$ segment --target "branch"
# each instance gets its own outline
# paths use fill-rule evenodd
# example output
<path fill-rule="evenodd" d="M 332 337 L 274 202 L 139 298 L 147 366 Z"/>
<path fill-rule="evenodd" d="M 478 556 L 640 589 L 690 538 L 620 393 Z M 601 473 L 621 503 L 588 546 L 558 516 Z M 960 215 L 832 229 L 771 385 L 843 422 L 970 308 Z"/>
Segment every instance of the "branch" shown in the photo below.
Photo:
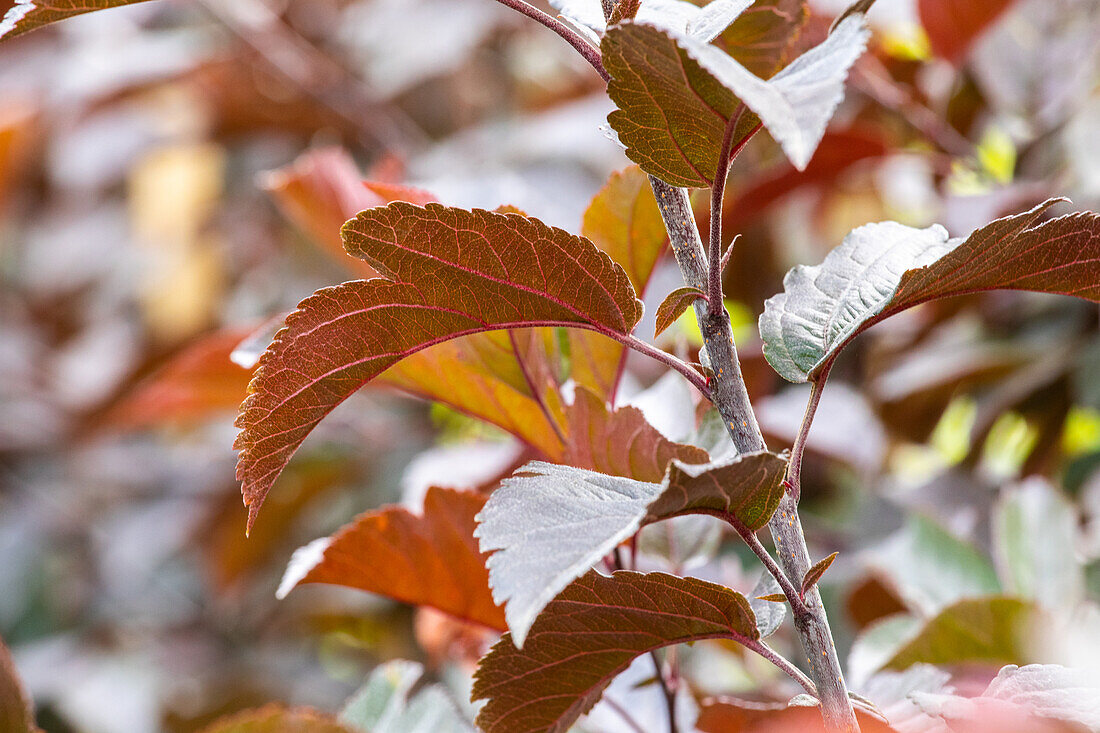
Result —
<path fill-rule="evenodd" d="M 711 388 L 711 400 L 720 412 L 737 449 L 743 453 L 764 449 L 765 445 L 742 378 L 728 314 L 710 314 L 702 301 L 696 301 L 695 310 L 704 339 L 706 352 L 714 375 Z M 815 586 L 805 596 L 805 615 L 795 614 L 795 623 L 821 703 L 822 715 L 828 730 L 853 732 L 859 729 L 847 691 L 835 646 L 818 590 Z M 692 214 L 686 191 L 673 187 L 651 176 L 650 181 L 670 238 L 673 251 L 686 284 L 706 291 L 708 278 L 707 260 Z M 797 501 L 786 491 L 769 525 L 779 556 L 779 562 L 788 578 L 804 576 L 810 565 L 809 555 L 797 510 Z"/>
<path fill-rule="evenodd" d="M 496 0 L 502 4 L 525 15 L 551 30 L 572 46 L 592 66 L 605 82 L 610 80 L 610 76 L 604 68 L 599 50 L 589 42 L 561 21 L 530 5 L 523 0 Z"/>
<path fill-rule="evenodd" d="M 784 485 L 796 503 L 800 499 L 801 487 L 801 465 L 809 431 L 822 395 L 823 390 L 833 363 L 829 362 L 824 367 L 817 378 L 813 381 L 810 396 L 799 431 L 793 446 Z"/>

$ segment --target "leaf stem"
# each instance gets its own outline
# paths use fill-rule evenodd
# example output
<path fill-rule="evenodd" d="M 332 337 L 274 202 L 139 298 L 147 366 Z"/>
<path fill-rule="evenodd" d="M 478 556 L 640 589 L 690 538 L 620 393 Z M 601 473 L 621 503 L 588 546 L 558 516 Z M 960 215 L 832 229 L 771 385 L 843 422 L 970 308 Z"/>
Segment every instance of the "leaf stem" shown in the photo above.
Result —
<path fill-rule="evenodd" d="M 808 612 L 799 591 L 784 571 L 761 544 L 755 533 L 743 524 L 732 513 L 723 513 L 722 518 L 732 526 L 762 563 L 767 571 L 776 579 L 788 601 L 795 616 L 804 615 Z"/>
<path fill-rule="evenodd" d="M 515 335 L 515 329 L 508 329 L 509 342 L 512 348 L 518 365 L 533 398 L 561 443 L 564 445 L 568 444 L 567 438 L 555 418 L 551 413 L 543 397 L 542 385 L 536 384 L 521 351 Z"/>
<path fill-rule="evenodd" d="M 808 677 L 792 663 L 762 641 L 741 640 L 742 645 L 755 652 L 769 661 L 796 682 L 809 694 L 816 698 L 818 697 L 817 689 L 812 680 Z"/>
<path fill-rule="evenodd" d="M 605 82 L 610 80 L 610 76 L 604 68 L 599 50 L 588 41 L 561 21 L 522 0 L 496 0 L 500 3 L 534 20 L 554 32 L 573 47 L 595 70 Z"/>
<path fill-rule="evenodd" d="M 713 313 L 719 312 L 723 307 L 722 280 L 723 260 L 721 251 L 722 237 L 722 213 L 725 187 L 730 166 L 732 162 L 762 126 L 759 122 L 734 147 L 733 136 L 745 110 L 745 106 L 742 102 L 728 121 L 725 129 L 715 176 L 711 189 L 710 231 L 708 257 L 709 267 L 708 288 L 709 310 Z"/>
<path fill-rule="evenodd" d="M 787 490 L 796 502 L 799 500 L 801 491 L 801 466 L 805 447 L 810 429 L 832 366 L 831 360 L 825 364 L 818 376 L 812 383 L 811 392 L 799 431 L 793 446 L 788 466 L 787 475 L 785 482 Z"/>
<path fill-rule="evenodd" d="M 631 334 L 625 337 L 618 335 L 612 337 L 634 350 L 658 360 L 679 372 L 709 400 L 711 391 L 704 376 L 691 366 L 673 355 L 651 345 Z"/>
<path fill-rule="evenodd" d="M 722 313 L 711 314 L 703 301 L 696 301 L 695 310 L 704 339 L 707 356 L 714 374 L 710 398 L 721 414 L 737 449 L 743 453 L 764 449 L 765 445 L 742 378 L 728 314 Z M 808 660 L 812 679 L 817 688 L 824 722 L 828 730 L 851 732 L 859 729 L 845 683 L 825 610 L 816 587 L 805 595 L 805 614 L 794 614 L 795 625 Z M 693 218 L 687 193 L 651 176 L 650 181 L 670 238 L 673 251 L 686 284 L 705 290 L 708 282 L 707 258 Z M 788 578 L 802 578 L 810 566 L 809 555 L 797 510 L 797 501 L 786 491 L 769 523 L 780 564 Z"/>

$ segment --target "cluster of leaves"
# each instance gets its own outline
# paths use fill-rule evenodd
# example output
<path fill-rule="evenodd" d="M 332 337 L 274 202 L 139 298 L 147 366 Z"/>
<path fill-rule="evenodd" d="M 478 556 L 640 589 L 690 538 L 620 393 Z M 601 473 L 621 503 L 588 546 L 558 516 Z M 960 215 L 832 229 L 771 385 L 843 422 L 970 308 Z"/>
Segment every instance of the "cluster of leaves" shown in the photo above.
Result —
<path fill-rule="evenodd" d="M 666 229 L 648 175 L 674 186 L 717 188 L 711 232 L 719 232 L 728 161 L 760 128 L 768 131 L 795 170 L 813 174 L 813 158 L 869 36 L 860 2 L 812 43 L 798 36 L 807 14 L 802 4 L 715 1 L 705 7 L 644 1 L 606 24 L 591 3 L 563 4 L 562 13 L 596 38 L 615 110 L 607 120 L 636 166 L 612 177 L 588 207 L 579 237 L 509 207 L 491 211 L 444 206 L 420 189 L 361 182 L 341 158 L 308 157 L 267 182 L 286 213 L 365 278 L 319 290 L 298 305 L 262 353 L 238 347 L 236 359 L 256 368 L 238 419 L 238 469 L 251 530 L 265 499 L 303 441 L 328 414 L 367 383 L 384 384 L 442 404 L 509 432 L 524 448 L 479 489 L 428 488 L 419 514 L 394 505 L 361 515 L 339 532 L 300 549 L 286 572 L 280 596 L 302 583 L 336 583 L 430 609 L 482 629 L 475 647 L 504 632 L 479 663 L 471 695 L 484 702 L 475 721 L 485 731 L 561 731 L 573 725 L 635 661 L 672 645 L 718 639 L 735 643 L 772 661 L 807 693 L 777 707 L 756 707 L 725 697 L 705 700 L 697 725 L 702 730 L 819 724 L 815 684 L 763 641 L 780 628 L 786 605 L 801 619 L 837 553 L 825 557 L 800 578 L 787 578 L 756 538 L 788 492 L 799 497 L 803 454 L 818 404 L 828 414 L 825 384 L 843 348 L 868 327 L 914 306 L 987 290 L 1027 290 L 1100 302 L 1100 217 L 1089 212 L 1047 218 L 1053 199 L 950 239 L 946 229 L 887 222 L 857 227 L 815 267 L 794 267 L 759 316 L 763 358 L 787 381 L 814 383 L 792 454 L 735 451 L 713 406 L 710 382 L 725 375 L 649 344 L 636 333 L 643 316 L 642 298 L 667 248 Z M 852 698 L 869 729 L 876 717 L 976 721 L 995 712 L 1000 725 L 1038 715 L 1052 725 L 1096 725 L 1096 714 L 1067 690 L 1094 683 L 1058 666 L 1006 667 L 977 698 L 956 698 L 932 665 L 1022 663 L 1039 657 L 1028 643 L 1053 609 L 1040 587 L 1051 567 L 1076 569 L 1072 548 L 1051 560 L 1033 542 L 1036 515 L 1072 528 L 1073 521 L 1049 486 L 1039 484 L 1006 497 L 994 516 L 993 562 L 931 523 L 915 521 L 890 551 L 922 559 L 945 554 L 960 587 L 946 594 L 941 576 L 927 583 L 934 598 L 916 613 L 874 616 L 854 648 L 848 672 L 868 694 Z M 468 716 L 437 683 L 411 694 L 423 670 L 398 662 L 379 668 L 337 719 L 301 709 L 266 708 L 216 723 L 210 731 L 464 730 Z M 638 572 L 639 539 L 690 514 L 723 519 L 764 563 L 768 574 L 750 597 L 725 585 L 655 570 Z M 628 348 L 673 367 L 697 391 L 654 393 L 686 417 L 688 429 L 675 436 L 657 428 L 639 407 L 617 405 Z M 5 31 L 13 34 L 90 8 L 21 3 L 8 14 Z M 676 289 L 657 308 L 657 332 L 664 331 L 692 306 L 720 311 L 712 293 Z M 177 377 L 168 369 L 131 398 L 137 404 L 158 405 Z M 777 199 L 790 183 L 764 181 L 745 198 Z M 224 353 L 241 336 L 224 334 L 198 348 Z M 943 57 L 957 61 L 966 43 L 936 44 Z M 921 604 L 879 587 L 874 591 L 906 609 Z M 130 404 L 124 413 L 134 421 L 148 420 Z M 975 35 L 993 15 L 971 22 Z M 660 663 L 656 679 L 669 689 Z"/>

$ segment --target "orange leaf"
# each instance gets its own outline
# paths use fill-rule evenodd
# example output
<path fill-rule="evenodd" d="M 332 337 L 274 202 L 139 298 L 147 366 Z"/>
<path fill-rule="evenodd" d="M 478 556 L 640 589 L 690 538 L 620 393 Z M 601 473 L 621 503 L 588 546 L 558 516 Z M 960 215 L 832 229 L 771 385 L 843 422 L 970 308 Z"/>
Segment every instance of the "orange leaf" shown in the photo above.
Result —
<path fill-rule="evenodd" d="M 361 515 L 330 538 L 319 560 L 304 570 L 293 561 L 279 590 L 280 597 L 302 583 L 326 583 L 347 586 L 379 594 L 407 603 L 432 607 L 456 617 L 502 631 L 507 628 L 503 610 L 495 605 L 490 594 L 485 559 L 474 537 L 475 517 L 484 505 L 486 497 L 476 493 L 432 487 L 425 496 L 423 515 L 416 516 L 403 507 L 392 506 Z M 310 561 L 310 545 L 300 551 L 304 562 Z"/>

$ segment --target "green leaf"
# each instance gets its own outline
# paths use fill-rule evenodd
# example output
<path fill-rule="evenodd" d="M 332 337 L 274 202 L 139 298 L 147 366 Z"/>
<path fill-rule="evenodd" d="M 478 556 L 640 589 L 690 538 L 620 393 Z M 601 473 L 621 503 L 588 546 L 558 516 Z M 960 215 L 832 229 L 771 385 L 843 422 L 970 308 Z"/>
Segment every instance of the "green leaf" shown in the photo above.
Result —
<path fill-rule="evenodd" d="M 862 52 L 868 36 L 860 14 L 845 20 L 824 42 L 798 58 L 769 80 L 759 78 L 718 47 L 640 23 L 625 23 L 608 31 L 601 45 L 604 64 L 612 78 L 607 92 L 619 108 L 607 119 L 627 149 L 627 155 L 648 172 L 673 185 L 691 187 L 712 185 L 726 126 L 742 102 L 753 114 L 742 114 L 732 140 L 742 141 L 761 120 L 797 168 L 805 169 L 841 97 L 848 70 Z"/>
<path fill-rule="evenodd" d="M 37 729 L 31 701 L 25 691 L 8 649 L 4 643 L 0 640 L 0 729 L 6 733 L 37 733 Z"/>
<path fill-rule="evenodd" d="M 702 291 L 695 287 L 685 286 L 672 291 L 662 302 L 657 309 L 656 316 L 655 337 L 659 335 L 670 326 L 698 299 L 707 297 Z"/>
<path fill-rule="evenodd" d="M 819 561 L 809 568 L 803 578 L 800 589 L 800 598 L 804 596 L 816 584 L 831 565 L 839 553 L 835 552 Z"/>
<path fill-rule="evenodd" d="M 963 238 L 950 239 L 941 225 L 919 230 L 890 221 L 858 227 L 816 267 L 797 266 L 784 278 L 784 292 L 768 299 L 759 323 L 766 358 L 779 374 L 793 383 L 816 378 L 854 336 L 889 316 L 923 302 L 982 290 L 1007 289 L 1066 294 L 1100 303 L 1100 279 L 1095 276 L 1100 257 L 1100 216 L 1093 213 L 1078 213 L 1036 224 L 1043 212 L 1058 201 L 1053 198 L 1027 212 L 999 219 Z"/>
<path fill-rule="evenodd" d="M 682 578 L 660 573 L 619 572 L 608 578 L 592 571 L 575 582 L 550 603 L 535 623 L 522 650 L 517 649 L 507 633 L 482 661 L 475 677 L 472 699 L 487 700 L 476 722 L 487 733 L 563 733 L 597 702 L 606 686 L 638 656 L 671 644 L 714 638 L 726 638 L 749 642 L 759 639 L 755 619 L 745 597 L 723 586 L 690 578 Z"/>
<path fill-rule="evenodd" d="M 12 38 L 45 25 L 88 12 L 135 4 L 146 0 L 16 0 L 0 21 L 0 40 Z"/>
<path fill-rule="evenodd" d="M 348 396 L 402 358 L 437 343 L 468 334 L 513 327 L 570 325 L 626 336 L 641 318 L 642 306 L 622 269 L 586 240 L 520 215 L 463 210 L 432 204 L 425 207 L 397 203 L 363 212 L 343 227 L 347 251 L 368 261 L 389 279 L 359 280 L 319 291 L 298 305 L 261 359 L 238 418 L 240 457 L 237 470 L 251 525 L 268 490 L 297 447 L 320 420 Z"/>
<path fill-rule="evenodd" d="M 201 733 L 357 733 L 352 729 L 321 713 L 310 709 L 300 708 L 290 709 L 277 705 L 269 705 L 262 708 L 244 712 L 223 718 L 204 729 Z"/>
<path fill-rule="evenodd" d="M 917 515 L 911 515 L 902 530 L 868 552 L 869 564 L 891 581 L 901 597 L 911 606 L 923 613 L 931 614 L 967 596 L 996 594 L 1002 591 L 995 571 L 987 556 L 968 542 L 958 538 L 930 519 Z"/>
<path fill-rule="evenodd" d="M 404 660 L 393 660 L 375 668 L 362 688 L 349 699 L 339 717 L 341 722 L 362 733 L 473 733 L 472 725 L 464 719 L 461 713 L 442 685 L 430 684 L 418 688 L 415 694 L 410 694 L 424 676 L 424 666 L 418 663 Z"/>
<path fill-rule="evenodd" d="M 505 615 L 516 644 L 522 647 L 533 622 L 554 596 L 645 525 L 681 514 L 728 512 L 752 531 L 763 526 L 774 512 L 783 493 L 781 483 L 786 463 L 773 453 L 761 452 L 743 455 L 723 463 L 695 466 L 673 462 L 663 483 L 650 483 L 540 462 L 525 465 L 495 491 L 478 517 L 477 535 L 483 552 L 494 552 L 487 562 L 495 601 L 506 606 Z"/>
<path fill-rule="evenodd" d="M 327 583 L 360 589 L 412 604 L 432 607 L 461 619 L 499 630 L 505 630 L 504 615 L 490 595 L 485 562 L 474 537 L 475 517 L 485 504 L 485 497 L 479 493 L 431 487 L 425 495 L 423 513 L 418 517 L 402 506 L 392 506 L 362 514 L 334 535 L 311 543 L 295 552 L 277 592 L 279 598 L 285 597 L 293 588 L 305 583 Z"/>
<path fill-rule="evenodd" d="M 885 668 L 901 670 L 918 663 L 941 665 L 968 663 L 1019 664 L 1034 660 L 1036 651 L 1028 641 L 1037 639 L 1043 617 L 1034 605 L 1022 599 L 998 596 L 962 600 L 946 608 L 925 623 L 915 636 L 902 645 L 885 664 Z"/>
<path fill-rule="evenodd" d="M 997 566 L 1007 591 L 1033 599 L 1046 606 L 1072 608 L 1082 598 L 1084 591 L 1084 577 L 1076 550 L 1079 523 L 1075 507 L 1044 479 L 1035 477 L 1007 490 L 993 508 L 993 548 Z"/>

